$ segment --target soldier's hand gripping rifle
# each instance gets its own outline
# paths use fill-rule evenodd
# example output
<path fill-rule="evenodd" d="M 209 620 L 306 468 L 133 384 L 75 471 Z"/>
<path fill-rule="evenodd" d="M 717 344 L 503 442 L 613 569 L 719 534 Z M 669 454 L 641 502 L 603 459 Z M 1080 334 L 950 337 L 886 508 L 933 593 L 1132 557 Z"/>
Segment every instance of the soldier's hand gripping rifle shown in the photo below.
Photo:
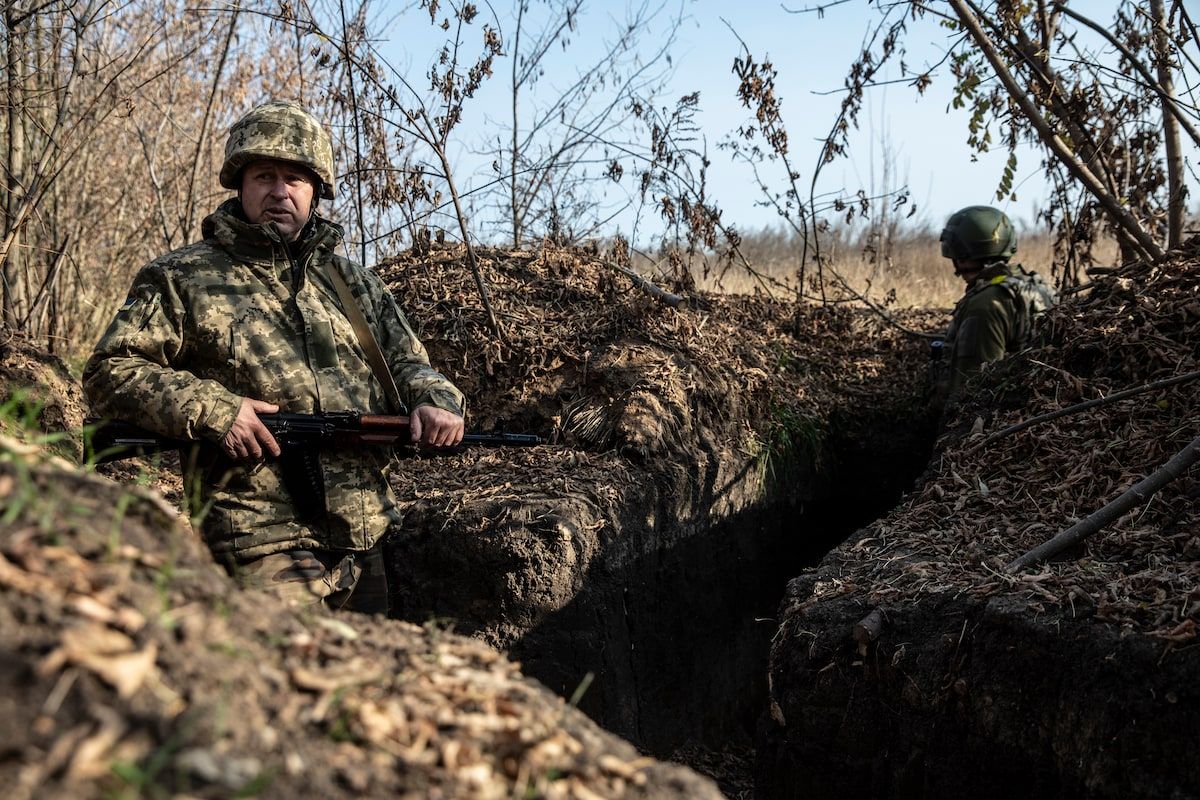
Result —
<path fill-rule="evenodd" d="M 324 514 L 325 494 L 319 456 L 321 450 L 373 446 L 399 448 L 412 447 L 409 416 L 373 415 L 349 411 L 307 414 L 283 412 L 258 416 L 281 447 L 280 462 L 284 481 L 295 502 L 305 516 Z M 189 447 L 196 441 L 161 436 L 124 421 L 91 419 L 84 422 L 92 430 L 89 457 L 97 464 L 136 456 Z M 466 433 L 458 446 L 428 449 L 432 451 L 454 451 L 463 446 L 530 446 L 545 443 L 541 437 L 529 434 L 489 433 Z"/>

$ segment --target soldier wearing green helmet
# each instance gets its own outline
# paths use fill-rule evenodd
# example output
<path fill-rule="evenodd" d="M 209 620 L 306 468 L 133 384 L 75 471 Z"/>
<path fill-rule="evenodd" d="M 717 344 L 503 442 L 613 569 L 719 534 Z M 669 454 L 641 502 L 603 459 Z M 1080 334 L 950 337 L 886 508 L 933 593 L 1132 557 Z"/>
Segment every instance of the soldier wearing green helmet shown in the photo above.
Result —
<path fill-rule="evenodd" d="M 425 350 L 377 274 L 337 254 L 342 228 L 316 212 L 320 198 L 333 199 L 336 187 L 331 139 L 323 126 L 298 104 L 270 101 L 251 110 L 230 128 L 219 181 L 238 195 L 223 202 L 202 224 L 202 240 L 157 258 L 139 271 L 125 302 L 84 367 L 84 389 L 94 412 L 101 416 L 132 421 L 163 436 L 197 441 L 195 461 L 185 465 L 185 486 L 198 486 L 203 536 L 216 557 L 245 585 L 267 589 L 294 601 L 388 613 L 388 596 L 383 545 L 400 518 L 386 474 L 387 455 L 371 448 L 321 452 L 324 513 L 301 512 L 287 488 L 278 445 L 258 413 L 349 411 L 409 414 L 414 441 L 436 446 L 457 444 L 463 435 L 464 398 L 455 385 L 431 367 Z M 340 298 L 339 282 L 367 322 L 357 330 Z M 367 349 L 381 351 L 377 373 Z"/>
<path fill-rule="evenodd" d="M 1033 319 L 1056 302 L 1054 291 L 1036 274 L 1011 261 L 1017 250 L 1017 234 L 1007 214 L 988 206 L 969 206 L 953 214 L 946 223 L 940 237 L 942 255 L 952 261 L 955 272 L 967 285 L 963 298 L 958 302 L 941 348 L 941 361 L 934 401 L 940 406 L 986 363 L 1001 359 L 1007 354 L 1023 348 L 1029 343 Z"/>

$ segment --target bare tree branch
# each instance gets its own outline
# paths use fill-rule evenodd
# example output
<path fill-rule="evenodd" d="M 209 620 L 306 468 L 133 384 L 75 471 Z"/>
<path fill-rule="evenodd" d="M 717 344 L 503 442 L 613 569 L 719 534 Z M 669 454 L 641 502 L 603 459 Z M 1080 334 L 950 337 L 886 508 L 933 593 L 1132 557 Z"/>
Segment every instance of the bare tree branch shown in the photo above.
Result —
<path fill-rule="evenodd" d="M 1059 10 L 1065 15 L 1094 31 L 1103 37 L 1126 58 L 1143 79 L 1145 87 L 1159 95 L 1163 102 L 1164 112 L 1164 124 L 1169 124 L 1169 120 L 1174 120 L 1186 131 L 1195 144 L 1200 145 L 1200 132 L 1185 115 L 1173 93 L 1165 87 L 1161 76 L 1157 80 L 1135 55 L 1106 28 L 1076 12 L 1065 5 L 1059 5 Z"/>
<path fill-rule="evenodd" d="M 982 29 L 978 20 L 964 0 L 947 0 L 958 15 L 962 24 L 980 49 L 1012 98 L 1018 105 L 1045 145 L 1093 195 L 1109 214 L 1118 227 L 1128 233 L 1147 257 L 1157 260 L 1163 256 L 1162 248 L 1122 204 L 1118 198 L 1112 196 L 1092 172 L 1075 155 L 1050 126 L 1028 95 L 1017 83 L 998 53 L 990 38 Z"/>
<path fill-rule="evenodd" d="M 240 0 L 234 3 L 225 38 L 216 66 L 192 160 L 192 168 L 185 200 L 184 214 L 181 223 L 182 234 L 186 238 L 194 227 L 196 205 L 195 201 L 196 187 L 204 146 L 207 136 L 213 108 L 225 65 L 229 55 L 240 11 Z"/>

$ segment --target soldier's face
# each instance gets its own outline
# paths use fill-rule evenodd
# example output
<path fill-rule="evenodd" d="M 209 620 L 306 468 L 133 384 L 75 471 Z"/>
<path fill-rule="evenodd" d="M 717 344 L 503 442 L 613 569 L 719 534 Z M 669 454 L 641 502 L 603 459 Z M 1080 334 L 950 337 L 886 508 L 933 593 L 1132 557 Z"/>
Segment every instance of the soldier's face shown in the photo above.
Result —
<path fill-rule="evenodd" d="M 982 270 L 982 265 L 978 260 L 960 259 L 954 258 L 952 262 L 954 266 L 955 273 L 969 285 L 973 283 L 978 277 Z"/>
<path fill-rule="evenodd" d="M 313 176 L 304 167 L 291 162 L 269 159 L 263 159 L 251 163 L 243 169 L 240 196 L 243 209 L 248 219 L 255 224 L 273 222 L 286 240 L 294 241 L 310 218 L 316 188 Z"/>

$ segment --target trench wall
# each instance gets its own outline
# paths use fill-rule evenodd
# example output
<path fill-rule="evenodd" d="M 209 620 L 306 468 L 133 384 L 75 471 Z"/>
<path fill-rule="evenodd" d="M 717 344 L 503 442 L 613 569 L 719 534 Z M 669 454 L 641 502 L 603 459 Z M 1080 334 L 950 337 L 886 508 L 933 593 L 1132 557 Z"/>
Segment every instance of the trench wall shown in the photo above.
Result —
<path fill-rule="evenodd" d="M 528 486 L 516 500 L 459 509 L 450 518 L 435 509 L 413 509 L 406 525 L 409 533 L 392 552 L 397 601 L 406 619 L 440 621 L 458 632 L 481 636 L 522 662 L 523 670 L 567 698 L 580 692 L 579 706 L 600 724 L 655 753 L 666 754 L 687 741 L 719 741 L 733 724 L 751 727 L 766 690 L 765 661 L 774 627 L 771 617 L 786 577 L 781 565 L 792 562 L 803 486 L 812 486 L 811 479 L 783 486 L 765 479 L 762 464 L 752 460 L 733 466 L 696 464 L 692 478 L 641 473 L 615 496 L 545 492 Z M 708 465 L 721 477 L 704 486 Z M 716 506 L 727 512 L 714 521 L 707 513 Z M 497 521 L 480 529 L 475 523 L 481 518 Z"/>
<path fill-rule="evenodd" d="M 579 694 L 580 707 L 603 726 L 662 756 L 691 741 L 715 747 L 739 730 L 749 739 L 766 703 L 768 651 L 777 627 L 776 612 L 788 578 L 814 563 L 851 530 L 890 506 L 924 465 L 931 443 L 931 428 L 904 408 L 856 414 L 853 435 L 835 419 L 818 450 L 800 449 L 771 461 L 712 444 L 674 453 L 675 460 L 644 462 L 610 453 L 602 458 L 602 475 L 622 470 L 625 479 L 599 492 L 594 478 L 587 486 L 529 485 L 518 471 L 505 476 L 513 488 L 511 496 L 472 503 L 469 498 L 449 509 L 419 502 L 411 504 L 406 521 L 407 535 L 394 550 L 396 598 L 404 616 L 415 621 L 439 620 L 462 633 L 480 636 L 522 661 L 524 670 L 567 698 Z M 910 420 L 899 436 L 894 427 L 898 416 Z"/>
<path fill-rule="evenodd" d="M 981 601 L 939 596 L 887 610 L 881 635 L 864 650 L 853 641 L 851 628 L 871 610 L 860 599 L 844 598 L 809 603 L 817 578 L 815 571 L 791 582 L 788 602 L 805 606 L 787 615 L 771 659 L 772 707 L 760 734 L 756 796 L 766 798 L 925 797 L 1193 798 L 1200 795 L 1200 760 L 1194 756 L 1200 728 L 1199 648 L 1170 651 L 1162 641 L 1127 634 L 1092 617 L 1062 618 L 1034 616 L 1022 602 L 1002 597 Z"/>

